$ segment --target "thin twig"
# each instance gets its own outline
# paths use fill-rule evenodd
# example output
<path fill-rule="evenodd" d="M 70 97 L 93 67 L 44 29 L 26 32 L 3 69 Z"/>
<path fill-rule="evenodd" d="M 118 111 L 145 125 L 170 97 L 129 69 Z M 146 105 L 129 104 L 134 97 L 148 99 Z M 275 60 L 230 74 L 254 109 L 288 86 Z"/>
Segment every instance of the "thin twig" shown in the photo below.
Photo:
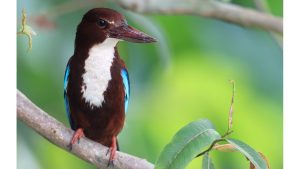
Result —
<path fill-rule="evenodd" d="M 19 91 L 17 91 L 17 115 L 18 119 L 22 121 L 27 125 L 33 129 L 52 143 L 61 148 L 68 151 L 68 146 L 72 136 L 74 132 L 70 129 L 65 127 L 63 124 L 52 117 L 35 105 L 24 95 Z M 108 159 L 109 158 L 106 154 L 108 148 L 102 145 L 92 141 L 86 138 L 81 138 L 80 143 L 73 145 L 71 153 L 84 160 L 93 164 L 98 167 L 102 169 L 107 169 Z M 114 164 L 114 169 L 153 169 L 154 165 L 150 163 L 143 159 L 126 154 L 121 152 L 117 152 L 116 157 Z"/>
<path fill-rule="evenodd" d="M 204 151 L 197 155 L 195 158 L 199 157 L 212 150 L 217 143 L 223 141 L 225 141 L 225 139 L 221 138 L 222 139 L 218 139 L 213 142 L 210 146 L 209 148 L 208 148 Z"/>
<path fill-rule="evenodd" d="M 33 30 L 28 24 L 27 26 L 27 15 L 25 10 L 23 7 L 22 12 L 22 17 L 21 28 L 19 32 L 16 33 L 19 35 L 23 35 L 27 36 L 28 40 L 28 46 L 29 44 L 28 51 L 32 49 L 32 35 L 36 35 L 36 34 Z"/>
<path fill-rule="evenodd" d="M 233 132 L 232 128 L 233 124 L 233 115 L 234 107 L 233 109 L 235 94 L 235 81 L 233 80 L 228 81 L 232 84 L 232 94 L 230 107 L 228 117 L 228 128 L 225 134 L 222 135 L 222 138 L 224 138 L 231 134 Z"/>
<path fill-rule="evenodd" d="M 232 119 L 233 111 L 234 100 L 235 92 L 235 82 L 234 80 L 230 80 L 230 82 L 233 86 L 232 91 L 232 95 L 230 107 L 228 121 L 228 128 L 225 134 L 222 135 L 220 139 L 215 140 L 210 146 L 208 149 L 202 152 L 195 157 L 197 157 L 201 156 L 210 151 L 214 148 L 217 143 L 221 141 L 225 141 L 225 137 L 229 136 L 233 131 L 232 132 L 233 117 Z"/>
<path fill-rule="evenodd" d="M 233 124 L 233 115 L 234 107 L 233 109 L 234 104 L 235 92 L 235 82 L 234 80 L 230 80 L 230 82 L 232 85 L 232 95 L 230 107 L 229 111 L 228 122 L 228 132 L 231 131 Z"/>

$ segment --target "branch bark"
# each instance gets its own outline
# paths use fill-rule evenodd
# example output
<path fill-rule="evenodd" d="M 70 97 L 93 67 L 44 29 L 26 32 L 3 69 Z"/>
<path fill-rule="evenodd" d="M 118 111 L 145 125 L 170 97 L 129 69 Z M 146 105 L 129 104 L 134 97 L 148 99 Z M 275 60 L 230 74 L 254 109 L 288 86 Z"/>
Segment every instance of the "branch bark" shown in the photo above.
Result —
<path fill-rule="evenodd" d="M 62 123 L 58 121 L 54 118 L 49 115 L 34 104 L 21 92 L 17 90 L 17 118 L 22 121 L 42 136 L 44 137 L 52 143 L 63 149 L 69 151 L 68 145 L 74 132 L 70 129 L 65 127 Z M 79 144 L 75 144 L 72 149 L 71 153 L 84 160 L 93 164 L 99 168 L 107 169 L 108 159 L 109 158 L 106 154 L 108 148 L 102 145 L 92 141 L 86 138 L 81 138 Z M 116 157 L 114 169 L 153 169 L 154 165 L 150 163 L 143 159 L 127 154 L 121 152 L 117 152 Z"/>
<path fill-rule="evenodd" d="M 156 14 L 181 14 L 196 15 L 211 18 L 217 19 L 247 27 L 255 27 L 283 34 L 283 22 L 282 18 L 274 16 L 261 12 L 249 8 L 241 7 L 236 5 L 215 0 L 162 0 L 118 0 L 119 4 L 126 9 L 141 13 Z"/>

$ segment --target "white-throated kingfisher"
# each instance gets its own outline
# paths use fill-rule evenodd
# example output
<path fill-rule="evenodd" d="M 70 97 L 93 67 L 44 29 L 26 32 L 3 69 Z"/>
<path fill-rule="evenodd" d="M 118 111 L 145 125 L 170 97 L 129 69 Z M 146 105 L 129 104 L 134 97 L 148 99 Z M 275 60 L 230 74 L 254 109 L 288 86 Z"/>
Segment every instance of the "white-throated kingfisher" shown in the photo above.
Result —
<path fill-rule="evenodd" d="M 139 43 L 146 43 L 155 42 L 156 40 L 142 32 L 129 26 L 126 21 L 125 17 L 121 14 L 111 9 L 105 8 L 96 8 L 86 12 L 77 28 L 75 43 L 74 55 L 70 58 L 66 68 L 64 80 L 64 97 L 67 114 L 71 128 L 76 131 L 75 132 L 70 142 L 70 146 L 76 143 L 83 136 L 109 147 L 110 156 L 108 165 L 112 164 L 115 157 L 116 150 L 118 149 L 117 137 L 123 127 L 125 118 L 125 113 L 128 106 L 130 91 L 129 75 L 124 62 L 119 56 L 116 45 L 121 40 Z"/>

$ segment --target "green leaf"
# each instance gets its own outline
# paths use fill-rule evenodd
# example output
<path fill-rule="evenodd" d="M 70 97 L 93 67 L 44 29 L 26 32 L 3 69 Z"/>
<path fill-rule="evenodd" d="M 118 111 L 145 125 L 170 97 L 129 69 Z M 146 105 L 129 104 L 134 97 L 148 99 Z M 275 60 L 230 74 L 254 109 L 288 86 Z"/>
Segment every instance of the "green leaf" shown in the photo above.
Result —
<path fill-rule="evenodd" d="M 206 147 L 211 145 L 214 141 L 221 138 L 220 134 L 214 129 L 214 127 L 210 121 L 206 119 L 200 120 L 190 123 L 178 131 L 169 144 L 165 146 L 156 163 L 155 169 L 182 169 L 186 167 L 190 161 L 194 159 L 196 155 L 203 151 Z"/>
<path fill-rule="evenodd" d="M 205 154 L 202 161 L 202 169 L 214 169 L 214 166 L 212 162 L 211 158 L 210 158 L 208 153 L 205 153 Z"/>
<path fill-rule="evenodd" d="M 256 168 L 257 169 L 268 169 L 268 167 L 265 161 L 260 155 L 260 154 L 248 145 L 244 143 L 241 141 L 234 139 L 226 139 L 230 144 L 234 145 L 236 149 L 246 156 L 252 163 Z"/>

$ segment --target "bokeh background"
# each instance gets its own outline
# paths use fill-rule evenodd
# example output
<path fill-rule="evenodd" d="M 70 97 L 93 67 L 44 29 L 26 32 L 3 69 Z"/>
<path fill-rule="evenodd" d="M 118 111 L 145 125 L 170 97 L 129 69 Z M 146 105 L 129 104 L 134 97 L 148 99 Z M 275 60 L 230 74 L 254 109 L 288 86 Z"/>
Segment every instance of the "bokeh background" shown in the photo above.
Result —
<path fill-rule="evenodd" d="M 76 28 L 83 14 L 91 8 L 103 6 L 115 9 L 123 13 L 130 24 L 157 38 L 159 42 L 155 44 L 136 44 L 124 42 L 119 43 L 119 51 L 128 66 L 131 83 L 131 96 L 128 111 L 126 117 L 126 125 L 119 137 L 120 146 L 122 151 L 148 160 L 154 163 L 162 149 L 179 129 L 188 123 L 197 119 L 208 118 L 213 122 L 220 133 L 224 133 L 227 128 L 227 121 L 232 89 L 228 80 L 236 80 L 236 97 L 234 117 L 234 132 L 230 137 L 242 140 L 267 156 L 272 169 L 283 169 L 283 96 L 282 46 L 266 31 L 246 28 L 220 21 L 194 16 L 183 16 L 143 15 L 127 11 L 112 3 L 82 3 L 82 1 L 48 0 L 28 0 L 24 1 L 18 0 L 17 13 L 18 28 L 20 28 L 22 7 L 26 9 L 28 16 L 32 18 L 47 15 L 47 22 L 37 24 L 35 19 L 28 20 L 38 35 L 33 37 L 33 47 L 31 51 L 27 51 L 28 46 L 26 36 L 17 36 L 17 88 L 23 92 L 36 104 L 51 115 L 68 126 L 63 99 L 63 79 L 65 66 L 69 58 L 73 53 L 73 48 Z M 18 120 L 17 127 L 17 169 L 64 169 L 68 168 L 77 169 L 94 169 L 94 166 L 53 145 Z M 248 168 L 249 164 L 241 154 L 237 153 L 214 152 L 212 154 L 216 169 L 229 169 Z M 282 0 L 269 0 L 270 11 L 275 15 L 282 16 Z M 232 3 L 248 7 L 256 8 L 252 0 L 233 0 Z M 193 161 L 187 168 L 194 169 L 201 168 L 201 158 Z"/>

